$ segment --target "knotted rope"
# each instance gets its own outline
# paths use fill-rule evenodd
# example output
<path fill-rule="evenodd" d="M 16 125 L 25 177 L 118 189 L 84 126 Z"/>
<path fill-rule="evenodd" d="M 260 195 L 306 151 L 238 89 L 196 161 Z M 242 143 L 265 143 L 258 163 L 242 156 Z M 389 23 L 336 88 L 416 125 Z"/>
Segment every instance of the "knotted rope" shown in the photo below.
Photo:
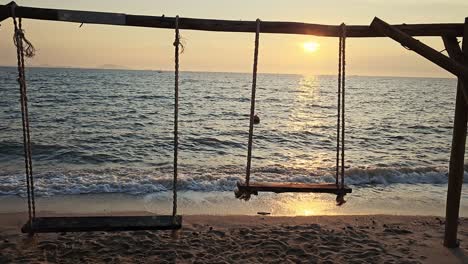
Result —
<path fill-rule="evenodd" d="M 256 31 L 255 40 L 254 57 L 253 70 L 252 81 L 251 98 L 250 117 L 249 128 L 248 149 L 246 171 L 246 177 L 245 182 L 248 187 L 250 183 L 251 167 L 252 153 L 253 137 L 254 127 L 255 105 L 256 89 L 257 77 L 258 55 L 259 50 L 259 46 L 260 26 L 261 20 L 257 18 L 256 23 Z M 250 200 L 251 194 L 255 194 L 257 193 L 245 192 L 246 191 L 241 192 L 238 188 L 235 192 L 236 199 L 237 198 L 245 200 Z"/>
<path fill-rule="evenodd" d="M 23 143 L 26 175 L 28 208 L 29 222 L 30 226 L 35 216 L 35 203 L 34 186 L 32 166 L 32 157 L 31 142 L 29 120 L 28 107 L 27 88 L 25 76 L 25 62 L 24 58 L 25 56 L 29 58 L 35 56 L 35 50 L 31 42 L 26 39 L 24 30 L 22 28 L 22 18 L 17 19 L 15 15 L 15 9 L 16 5 L 12 5 L 11 11 L 14 27 L 14 33 L 13 40 L 16 47 L 17 54 L 17 58 L 18 80 L 20 91 L 21 113 L 22 117 L 23 139 Z"/>
<path fill-rule="evenodd" d="M 34 47 L 30 41 L 25 37 L 25 32 L 22 28 L 22 20 L 23 19 L 19 18 L 19 26 L 17 29 L 15 24 L 15 31 L 13 39 L 14 40 L 14 44 L 17 48 L 19 44 L 20 45 L 23 46 L 24 57 L 25 56 L 31 58 L 35 56 L 36 51 Z M 24 43 L 27 44 L 25 48 L 23 42 Z M 15 22 L 16 22 L 16 18 L 13 18 Z M 22 42 L 19 40 L 22 40 L 23 44 L 18 42 Z"/>
<path fill-rule="evenodd" d="M 175 47 L 175 91 L 174 98 L 175 96 L 174 111 L 174 154 L 173 167 L 174 165 L 173 174 L 173 216 L 175 217 L 177 213 L 177 191 L 178 169 L 178 118 L 179 96 L 179 48 L 181 45 L 180 41 L 179 28 L 179 16 L 176 16 L 175 21 L 175 40 L 173 44 Z"/>

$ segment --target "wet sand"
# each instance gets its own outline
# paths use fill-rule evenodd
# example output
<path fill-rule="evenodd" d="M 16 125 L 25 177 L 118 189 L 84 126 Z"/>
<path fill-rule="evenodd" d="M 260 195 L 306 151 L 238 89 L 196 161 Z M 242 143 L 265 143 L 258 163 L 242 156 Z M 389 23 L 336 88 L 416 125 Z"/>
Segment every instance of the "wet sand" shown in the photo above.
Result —
<path fill-rule="evenodd" d="M 26 219 L 26 214 L 21 213 L 0 214 L 0 263 L 237 263 L 423 263 L 468 263 L 468 219 L 461 219 L 459 228 L 460 248 L 451 250 L 442 246 L 444 226 L 443 218 L 427 216 L 393 216 L 387 215 L 274 217 L 270 216 L 184 216 L 184 227 L 175 234 L 170 231 L 150 231 L 41 234 L 31 237 L 20 233 L 19 229 Z"/>
<path fill-rule="evenodd" d="M 419 185 L 391 185 L 384 186 L 367 187 L 359 186 L 354 189 L 352 194 L 346 196 L 347 203 L 343 206 L 335 206 L 335 195 L 307 193 L 286 193 L 282 194 L 262 193 L 258 196 L 254 196 L 247 202 L 235 199 L 233 191 L 213 192 L 184 191 L 178 192 L 178 204 L 179 212 L 184 215 L 255 215 L 260 211 L 270 212 L 272 216 L 340 215 L 408 215 L 445 216 L 446 185 L 437 186 Z M 171 214 L 172 204 L 172 192 L 160 192 L 148 194 L 136 195 L 118 193 L 80 194 L 41 196 L 36 197 L 37 209 L 43 211 L 62 212 L 66 214 L 81 213 L 104 214 L 102 215 L 124 213 L 128 211 L 146 211 L 156 214 Z M 19 213 L 27 211 L 27 203 L 24 197 L 9 195 L 0 197 L 0 213 Z M 460 216 L 468 218 L 468 202 L 468 191 L 462 195 L 462 202 L 460 206 Z M 468 184 L 464 189 L 468 190 Z"/>

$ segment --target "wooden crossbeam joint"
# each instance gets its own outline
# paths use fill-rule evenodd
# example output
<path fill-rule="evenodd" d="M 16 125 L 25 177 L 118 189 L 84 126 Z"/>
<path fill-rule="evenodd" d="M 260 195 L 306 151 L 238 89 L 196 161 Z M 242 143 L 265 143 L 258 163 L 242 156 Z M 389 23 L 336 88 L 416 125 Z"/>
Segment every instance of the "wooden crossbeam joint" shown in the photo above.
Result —
<path fill-rule="evenodd" d="M 402 45 L 410 49 L 444 69 L 453 74 L 459 77 L 468 79 L 468 68 L 460 63 L 442 54 L 436 50 L 430 47 L 409 35 L 395 27 L 390 25 L 379 18 L 375 17 L 371 24 L 371 28 L 389 37 L 398 42 Z"/>
<path fill-rule="evenodd" d="M 445 48 L 450 58 L 466 66 L 468 65 L 467 62 L 466 54 L 464 54 L 459 45 L 456 37 L 446 36 L 442 37 Z M 463 94 L 466 103 L 468 104 L 468 87 L 467 85 L 463 85 L 463 81 L 459 80 L 458 89 L 460 89 Z M 465 78 L 465 80 L 468 80 L 468 78 Z"/>
<path fill-rule="evenodd" d="M 446 50 L 450 58 L 454 59 L 460 63 L 464 64 L 466 59 L 459 45 L 456 37 L 450 36 L 442 36 L 442 39 Z"/>

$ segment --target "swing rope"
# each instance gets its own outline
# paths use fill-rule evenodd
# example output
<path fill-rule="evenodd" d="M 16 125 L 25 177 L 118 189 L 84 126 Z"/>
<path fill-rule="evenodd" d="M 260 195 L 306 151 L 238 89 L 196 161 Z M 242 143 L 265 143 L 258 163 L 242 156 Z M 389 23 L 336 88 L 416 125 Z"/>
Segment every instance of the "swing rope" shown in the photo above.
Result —
<path fill-rule="evenodd" d="M 172 213 L 175 218 L 177 212 L 177 191 L 178 169 L 178 119 L 179 97 L 179 48 L 181 44 L 180 42 L 179 27 L 179 16 L 176 16 L 175 21 L 175 40 L 173 44 L 175 48 L 175 87 L 174 96 L 175 100 L 174 107 L 174 145 L 173 176 L 173 211 Z"/>
<path fill-rule="evenodd" d="M 336 179 L 336 183 L 337 187 L 339 185 L 340 167 L 340 159 L 341 135 L 340 131 L 341 127 L 341 90 L 342 84 L 341 86 L 342 74 L 342 38 L 340 35 L 339 40 L 339 53 L 338 74 L 338 81 L 337 102 L 337 134 L 336 138 L 337 142 L 336 151 L 336 173 L 335 177 Z"/>
<path fill-rule="evenodd" d="M 341 186 L 342 190 L 344 187 L 345 165 L 345 82 L 346 70 L 345 72 L 346 66 L 345 56 L 346 38 L 346 26 L 343 22 L 341 25 L 341 71 L 341 75 L 342 81 L 341 79 L 342 101 L 342 115 L 341 120 L 342 124 L 341 137 L 341 174 Z"/>
<path fill-rule="evenodd" d="M 346 74 L 345 70 L 346 66 L 345 56 L 346 36 L 346 26 L 343 22 L 340 27 L 341 32 L 341 36 L 339 38 L 339 52 L 338 75 L 338 96 L 337 107 L 337 135 L 336 158 L 336 184 L 339 189 L 336 200 L 337 201 L 337 205 L 341 205 L 345 203 L 344 197 L 345 193 L 344 191 L 345 185 L 344 179 L 345 173 L 345 80 Z M 341 153 L 341 159 L 339 158 Z"/>
<path fill-rule="evenodd" d="M 254 126 L 255 104 L 256 91 L 257 75 L 258 58 L 259 46 L 260 24 L 260 19 L 256 19 L 256 30 L 255 41 L 254 56 L 253 71 L 252 82 L 251 97 L 250 120 L 249 127 L 248 150 L 247 160 L 246 173 L 246 185 L 248 186 L 250 182 L 251 166 L 252 152 L 253 136 Z"/>
<path fill-rule="evenodd" d="M 250 106 L 249 136 L 248 141 L 248 151 L 247 158 L 246 173 L 245 183 L 248 187 L 250 183 L 251 167 L 252 153 L 253 137 L 254 127 L 255 105 L 256 90 L 257 78 L 258 54 L 259 50 L 259 44 L 260 26 L 261 20 L 257 18 L 256 23 L 255 48 L 254 49 L 254 60 L 253 67 L 252 84 Z M 249 200 L 252 194 L 257 194 L 256 192 L 242 191 L 238 188 L 235 192 L 235 197 L 241 199 L 245 200 Z"/>
<path fill-rule="evenodd" d="M 26 175 L 27 193 L 28 208 L 29 224 L 31 225 L 33 220 L 35 217 L 35 205 L 34 184 L 32 166 L 32 157 L 31 142 L 29 120 L 28 106 L 27 89 L 25 77 L 25 56 L 29 58 L 33 57 L 35 54 L 34 46 L 26 39 L 24 31 L 22 28 L 22 18 L 17 19 L 15 15 L 15 9 L 16 5 L 12 5 L 11 11 L 14 27 L 14 36 L 13 38 L 17 53 L 17 58 L 18 80 L 20 91 L 20 97 L 22 121 L 23 139 L 23 143 Z"/>
<path fill-rule="evenodd" d="M 324 188 L 316 187 L 305 187 L 302 191 L 306 188 L 309 188 L 308 192 L 320 192 L 333 193 L 337 195 L 337 205 L 341 205 L 345 202 L 344 197 L 347 192 L 351 192 L 349 188 L 345 187 L 345 110 L 345 93 L 346 63 L 345 59 L 346 33 L 346 26 L 343 22 L 340 26 L 341 34 L 339 40 L 338 84 L 337 101 L 337 125 L 336 158 L 336 165 L 335 178 L 336 189 L 330 189 L 326 190 L 326 184 L 322 185 Z M 294 187 L 290 184 L 287 186 L 273 186 L 268 184 L 258 185 L 253 188 L 250 184 L 253 138 L 254 124 L 256 87 L 259 43 L 260 27 L 260 21 L 258 18 L 257 21 L 255 40 L 254 61 L 253 68 L 250 115 L 249 134 L 247 160 L 245 184 L 238 182 L 235 192 L 235 197 L 245 200 L 249 200 L 252 194 L 258 194 L 259 191 L 288 192 L 286 189 L 296 192 L 298 187 Z"/>
<path fill-rule="evenodd" d="M 13 3 L 11 11 L 14 27 L 14 32 L 13 41 L 16 48 L 17 60 L 18 79 L 17 80 L 19 84 L 22 122 L 23 138 L 23 144 L 25 165 L 27 192 L 28 214 L 28 224 L 31 228 L 34 219 L 36 218 L 36 212 L 35 197 L 34 182 L 32 166 L 32 154 L 28 107 L 27 88 L 25 74 L 25 56 L 31 59 L 35 54 L 35 49 L 31 42 L 26 39 L 24 30 L 22 28 L 22 18 L 20 17 L 17 19 L 15 15 L 15 6 Z M 179 18 L 177 15 L 175 23 L 175 39 L 174 43 L 175 49 L 175 94 L 174 117 L 174 165 L 173 188 L 173 216 L 177 215 L 177 179 L 178 173 L 177 169 L 178 161 L 178 117 L 179 95 L 179 55 L 180 51 L 179 47 L 184 48 L 180 42 L 179 27 Z M 176 222 L 174 216 L 173 221 Z"/>

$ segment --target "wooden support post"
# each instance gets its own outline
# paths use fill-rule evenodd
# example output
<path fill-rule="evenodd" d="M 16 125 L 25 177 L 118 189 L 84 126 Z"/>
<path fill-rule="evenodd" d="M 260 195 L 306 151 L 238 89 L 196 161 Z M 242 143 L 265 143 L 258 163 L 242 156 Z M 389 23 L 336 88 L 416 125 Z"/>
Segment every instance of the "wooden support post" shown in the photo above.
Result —
<path fill-rule="evenodd" d="M 392 26 L 387 23 L 376 17 L 375 17 L 370 26 L 377 31 L 391 38 L 400 43 L 404 46 L 414 51 L 420 55 L 446 70 L 455 75 L 459 77 L 466 78 L 468 79 L 468 67 L 466 67 L 460 63 L 442 54 L 438 51 L 428 46 L 393 26 Z M 468 95 L 468 87 L 463 87 L 467 92 Z"/>
<path fill-rule="evenodd" d="M 468 83 L 467 79 L 463 80 L 458 78 L 453 135 L 448 178 L 448 188 L 446 206 L 446 217 L 444 243 L 445 247 L 453 248 L 458 247 L 457 233 L 458 227 L 459 211 L 464 172 L 464 161 L 466 141 L 467 132 L 468 110 L 466 102 L 462 91 L 468 87 Z M 463 41 L 461 51 L 455 38 L 444 37 L 443 40 L 450 57 L 461 62 L 465 65 L 468 65 L 468 19 L 466 17 Z"/>

